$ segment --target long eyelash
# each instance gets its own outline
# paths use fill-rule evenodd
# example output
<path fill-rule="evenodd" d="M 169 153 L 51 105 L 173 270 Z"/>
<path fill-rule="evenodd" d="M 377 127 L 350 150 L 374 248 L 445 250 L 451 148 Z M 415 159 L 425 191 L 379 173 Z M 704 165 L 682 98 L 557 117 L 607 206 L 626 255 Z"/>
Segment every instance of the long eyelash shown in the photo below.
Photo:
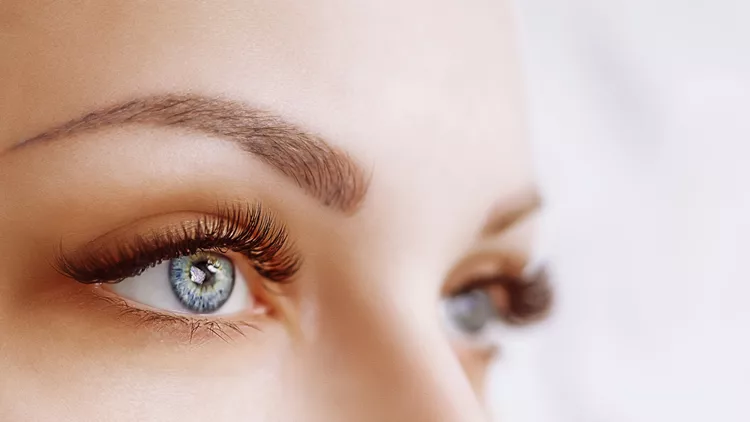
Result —
<path fill-rule="evenodd" d="M 114 283 L 136 276 L 166 260 L 197 253 L 202 250 L 212 250 L 220 252 L 233 251 L 245 255 L 252 263 L 259 275 L 271 281 L 282 283 L 287 282 L 295 275 L 301 264 L 300 256 L 292 248 L 285 227 L 277 222 L 271 214 L 264 211 L 258 203 L 253 206 L 237 205 L 227 207 L 219 206 L 215 215 L 202 216 L 199 220 L 182 224 L 163 231 L 153 231 L 145 235 L 136 235 L 131 240 L 119 244 L 113 248 L 92 244 L 70 255 L 59 252 L 53 265 L 62 274 L 83 283 Z"/>
<path fill-rule="evenodd" d="M 517 276 L 505 274 L 487 278 L 479 279 L 465 286 L 457 294 L 484 287 L 500 286 L 507 292 L 509 300 L 509 306 L 502 316 L 508 324 L 517 325 L 527 325 L 538 321 L 546 317 L 550 312 L 553 305 L 554 292 L 549 281 L 547 266 L 542 265 L 526 276 Z"/>
<path fill-rule="evenodd" d="M 552 310 L 554 298 L 554 291 L 549 281 L 549 275 L 547 266 L 539 266 L 534 272 L 511 283 L 504 285 L 510 298 L 510 308 L 508 314 L 505 316 L 508 322 L 515 325 L 526 325 L 540 320 L 546 317 Z"/>

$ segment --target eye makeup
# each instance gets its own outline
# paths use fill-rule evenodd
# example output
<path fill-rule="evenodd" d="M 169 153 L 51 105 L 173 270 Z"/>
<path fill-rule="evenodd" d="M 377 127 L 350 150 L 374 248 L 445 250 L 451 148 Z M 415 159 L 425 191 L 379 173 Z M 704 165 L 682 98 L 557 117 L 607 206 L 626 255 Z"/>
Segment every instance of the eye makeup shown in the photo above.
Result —
<path fill-rule="evenodd" d="M 443 316 L 448 324 L 449 332 L 473 348 L 482 349 L 498 347 L 497 329 L 503 324 L 514 326 L 526 325 L 543 319 L 548 313 L 551 307 L 553 294 L 548 280 L 546 266 L 529 264 L 523 256 L 506 250 L 485 251 L 468 256 L 453 272 L 443 292 Z"/>
<path fill-rule="evenodd" d="M 88 292 L 102 310 L 112 314 L 117 320 L 133 323 L 135 327 L 150 328 L 152 333 L 171 334 L 189 342 L 215 337 L 228 342 L 235 333 L 245 336 L 245 327 L 260 329 L 257 324 L 273 312 L 263 282 L 291 283 L 301 266 L 301 257 L 290 240 L 285 227 L 275 215 L 258 204 L 239 203 L 228 206 L 218 206 L 215 212 L 187 219 L 177 224 L 165 224 L 146 230 L 133 228 L 137 223 L 106 234 L 71 252 L 66 252 L 60 247 L 53 265 L 59 273 L 82 284 L 92 285 Z"/>
<path fill-rule="evenodd" d="M 452 292 L 450 297 L 460 297 L 470 295 L 476 295 L 476 292 L 483 291 L 488 302 L 494 309 L 494 315 L 500 318 L 505 322 L 512 325 L 525 325 L 539 320 L 546 316 L 551 307 L 552 299 L 552 290 L 548 281 L 547 268 L 543 264 L 521 275 L 507 274 L 502 272 L 492 275 L 483 275 L 477 276 L 461 286 L 459 290 Z"/>
<path fill-rule="evenodd" d="M 253 205 L 242 204 L 230 206 L 219 206 L 214 214 L 201 216 L 197 219 L 159 229 L 152 229 L 145 233 L 108 239 L 106 235 L 71 253 L 64 252 L 60 249 L 53 265 L 64 276 L 85 284 L 106 283 L 116 283 L 127 278 L 136 276 L 164 261 L 192 255 L 202 251 L 215 251 L 221 253 L 232 251 L 247 257 L 259 275 L 272 282 L 289 283 L 300 268 L 301 260 L 290 241 L 285 226 L 257 203 Z"/>

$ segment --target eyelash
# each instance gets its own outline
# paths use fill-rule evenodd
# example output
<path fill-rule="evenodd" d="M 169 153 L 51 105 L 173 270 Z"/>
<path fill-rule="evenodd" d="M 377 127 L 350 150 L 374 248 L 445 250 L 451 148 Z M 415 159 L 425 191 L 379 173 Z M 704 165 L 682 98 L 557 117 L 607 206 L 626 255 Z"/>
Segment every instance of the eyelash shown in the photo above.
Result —
<path fill-rule="evenodd" d="M 231 250 L 247 257 L 251 262 L 260 276 L 273 282 L 289 283 L 301 266 L 301 258 L 293 249 L 285 227 L 277 222 L 275 218 L 258 204 L 252 206 L 238 205 L 227 207 L 219 207 L 215 215 L 206 215 L 196 221 L 182 224 L 164 231 L 154 231 L 145 236 L 137 235 L 129 242 L 122 243 L 109 251 L 98 248 L 76 252 L 70 256 L 59 251 L 54 266 L 60 274 L 85 284 L 114 283 L 136 276 L 166 260 L 193 254 L 202 250 L 210 250 L 224 253 Z"/>
<path fill-rule="evenodd" d="M 127 301 L 121 298 L 108 296 L 92 292 L 93 298 L 103 303 L 103 309 L 114 310 L 119 320 L 127 321 L 137 327 L 147 328 L 159 333 L 173 334 L 176 338 L 191 344 L 197 343 L 216 338 L 228 343 L 234 340 L 237 336 L 246 337 L 248 329 L 252 331 L 261 331 L 260 327 L 248 322 L 240 320 L 231 320 L 223 318 L 205 318 L 159 312 L 148 310 L 130 305 Z"/>
<path fill-rule="evenodd" d="M 509 324 L 518 326 L 530 324 L 546 317 L 552 308 L 554 296 L 549 280 L 547 265 L 540 265 L 532 273 L 524 275 L 503 274 L 478 278 L 466 284 L 451 295 L 457 295 L 477 289 L 496 287 L 502 288 L 508 296 L 508 311 L 502 315 L 503 320 Z"/>

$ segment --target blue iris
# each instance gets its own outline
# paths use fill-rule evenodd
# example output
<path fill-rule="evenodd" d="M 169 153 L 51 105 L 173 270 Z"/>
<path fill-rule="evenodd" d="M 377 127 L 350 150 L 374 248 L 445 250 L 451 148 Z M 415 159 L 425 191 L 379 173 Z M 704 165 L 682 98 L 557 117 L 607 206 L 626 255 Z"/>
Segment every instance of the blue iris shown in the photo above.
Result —
<path fill-rule="evenodd" d="M 210 313 L 219 309 L 229 298 L 233 289 L 235 280 L 233 263 L 227 258 L 218 254 L 207 252 L 199 252 L 192 255 L 172 259 L 169 264 L 169 279 L 173 292 L 181 303 L 188 309 L 197 313 Z"/>
<path fill-rule="evenodd" d="M 482 331 L 485 327 L 498 317 L 496 308 L 487 292 L 479 289 L 475 289 L 450 297 L 447 303 L 448 316 L 459 330 L 468 334 L 473 335 L 477 334 Z"/>

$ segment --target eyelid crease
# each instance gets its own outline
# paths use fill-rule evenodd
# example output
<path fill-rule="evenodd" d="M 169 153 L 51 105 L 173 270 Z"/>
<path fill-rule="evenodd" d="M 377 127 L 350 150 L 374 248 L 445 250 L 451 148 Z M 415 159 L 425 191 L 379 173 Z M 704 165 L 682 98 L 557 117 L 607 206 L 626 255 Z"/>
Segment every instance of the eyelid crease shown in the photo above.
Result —
<path fill-rule="evenodd" d="M 65 254 L 60 244 L 53 267 L 64 276 L 86 284 L 117 282 L 136 275 L 166 260 L 193 254 L 202 250 L 210 250 L 219 252 L 234 251 L 247 257 L 261 276 L 271 281 L 281 283 L 289 282 L 301 265 L 301 258 L 289 239 L 285 226 L 279 222 L 273 214 L 263 209 L 258 202 L 251 206 L 244 203 L 229 206 L 219 205 L 215 214 L 201 216 L 198 220 L 187 222 L 161 230 L 153 230 L 144 235 L 135 235 L 130 238 L 109 240 L 98 238 L 75 252 Z M 117 243 L 110 247 L 105 243 Z"/>

